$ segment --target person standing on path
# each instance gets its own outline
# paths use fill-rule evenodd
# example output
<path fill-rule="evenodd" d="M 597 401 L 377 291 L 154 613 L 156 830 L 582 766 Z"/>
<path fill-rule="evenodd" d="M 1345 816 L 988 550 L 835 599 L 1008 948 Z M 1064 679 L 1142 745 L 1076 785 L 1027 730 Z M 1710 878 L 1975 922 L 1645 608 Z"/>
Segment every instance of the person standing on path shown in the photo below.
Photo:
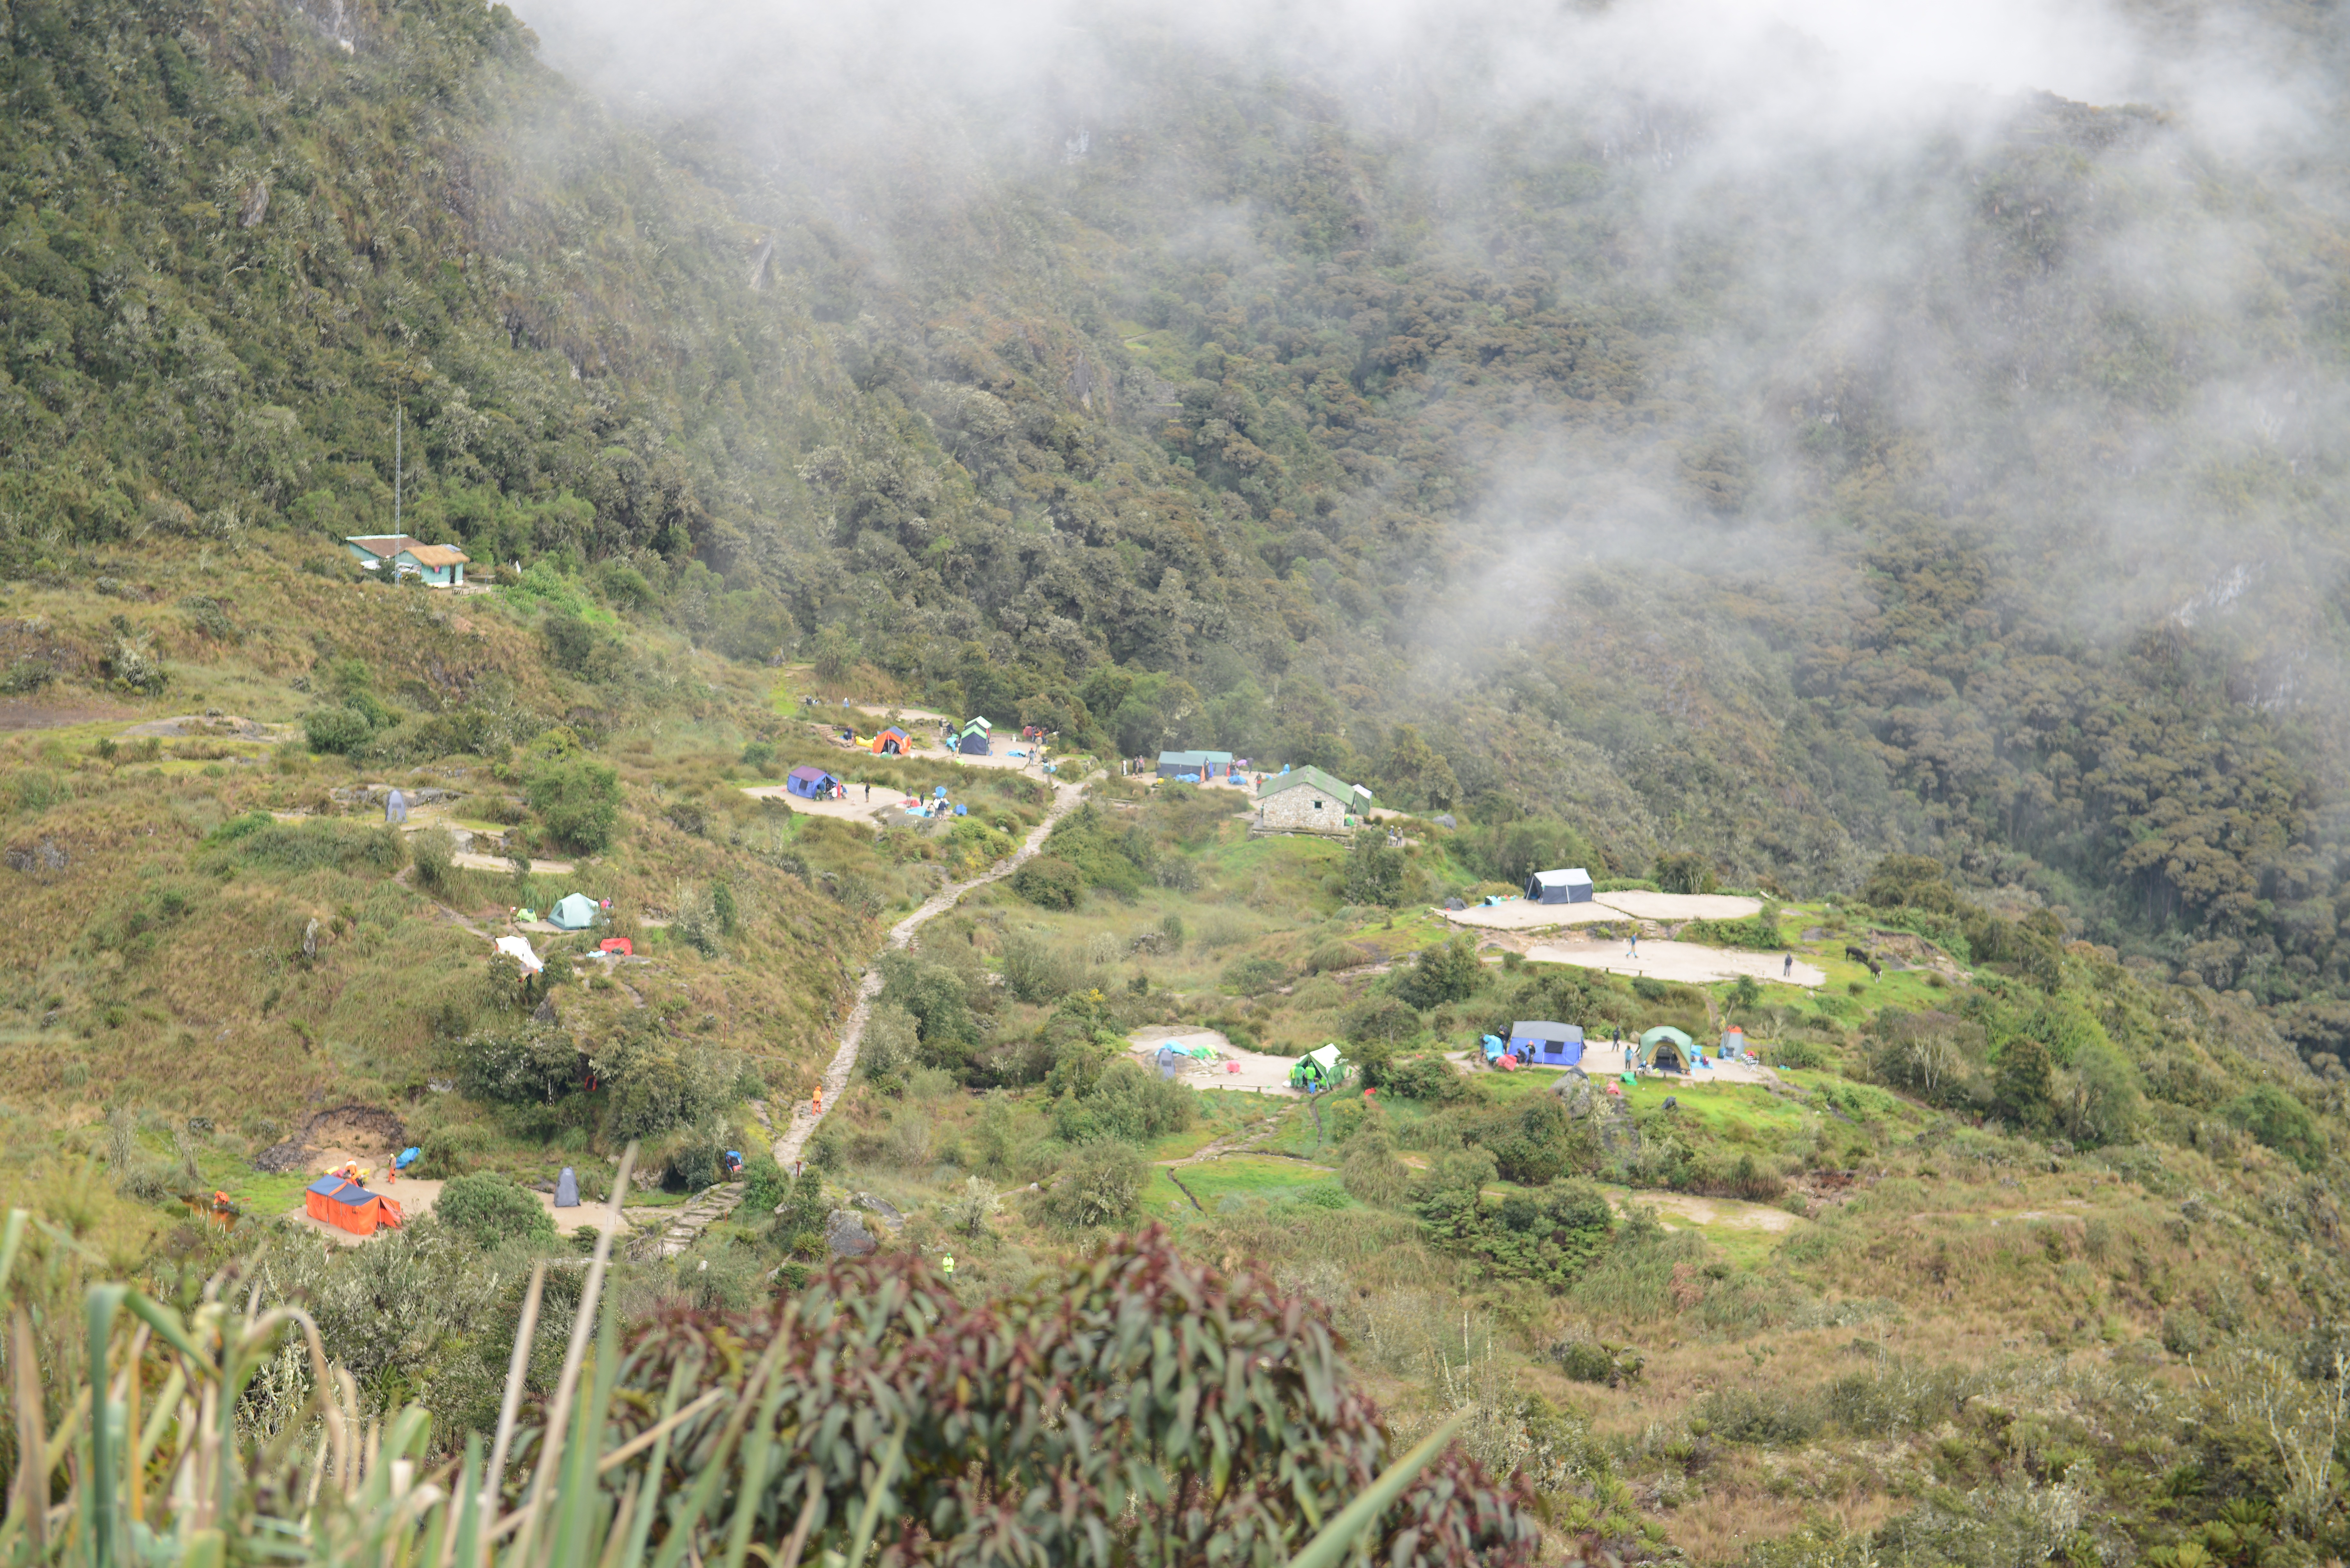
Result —
<path fill-rule="evenodd" d="M 1627 959 L 1637 958 L 1637 950 L 1639 933 L 1636 926 L 1631 934 L 1627 955 Z"/>
<path fill-rule="evenodd" d="M 1783 966 L 1783 980 L 1792 980 L 1793 954 L 1789 953 L 1785 958 Z"/>
<path fill-rule="evenodd" d="M 812 1115 L 819 1118 L 823 1113 L 823 1088 L 820 1083 L 815 1089 L 812 1099 Z"/>

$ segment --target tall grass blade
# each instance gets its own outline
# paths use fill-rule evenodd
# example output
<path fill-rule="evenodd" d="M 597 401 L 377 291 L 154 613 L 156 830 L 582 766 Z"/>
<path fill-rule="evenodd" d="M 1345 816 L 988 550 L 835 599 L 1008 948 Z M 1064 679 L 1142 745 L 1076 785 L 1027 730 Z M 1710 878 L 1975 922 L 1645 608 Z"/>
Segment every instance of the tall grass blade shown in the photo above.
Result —
<path fill-rule="evenodd" d="M 885 1500 L 902 1459 L 907 1435 L 906 1428 L 900 1427 L 885 1451 L 866 1500 L 846 1561 L 854 1568 L 863 1563 L 878 1528 Z"/>
<path fill-rule="evenodd" d="M 48 1499 L 47 1440 L 44 1433 L 44 1407 L 39 1379 L 36 1349 L 29 1316 L 25 1307 L 18 1305 L 12 1314 L 10 1355 L 17 1441 L 16 1485 L 10 1510 L 9 1525 L 24 1530 L 36 1560 L 46 1558 L 47 1543 L 47 1518 Z"/>
<path fill-rule="evenodd" d="M 1382 1474 L 1366 1492 L 1350 1503 L 1289 1562 L 1288 1568 L 1336 1568 L 1355 1552 L 1360 1538 L 1449 1443 L 1471 1414 L 1465 1410 L 1456 1414 Z"/>
<path fill-rule="evenodd" d="M 546 1276 L 546 1262 L 542 1261 L 534 1263 L 518 1324 L 493 1448 L 483 1482 L 494 1500 L 503 1490 L 504 1469 L 519 1412 L 528 1365 L 542 1303 Z M 460 1559 L 466 1568 L 472 1568 L 472 1559 Z"/>
<path fill-rule="evenodd" d="M 94 1404 L 90 1422 L 90 1561 L 95 1568 L 110 1568 L 116 1557 L 116 1480 L 113 1449 L 115 1433 L 108 1394 L 108 1360 L 113 1322 L 129 1291 L 120 1284 L 102 1284 L 91 1287 L 85 1299 L 88 1338 L 88 1389 Z"/>

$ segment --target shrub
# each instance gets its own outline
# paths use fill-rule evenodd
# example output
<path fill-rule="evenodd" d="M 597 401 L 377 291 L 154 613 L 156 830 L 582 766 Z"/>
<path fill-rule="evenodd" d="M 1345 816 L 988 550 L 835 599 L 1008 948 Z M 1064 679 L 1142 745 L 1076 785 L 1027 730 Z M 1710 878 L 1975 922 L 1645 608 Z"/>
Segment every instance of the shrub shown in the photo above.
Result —
<path fill-rule="evenodd" d="M 1085 1145 L 1042 1196 L 1041 1209 L 1049 1220 L 1069 1230 L 1127 1223 L 1139 1210 L 1147 1168 L 1140 1154 L 1130 1146 L 1113 1140 Z"/>
<path fill-rule="evenodd" d="M 557 846 L 578 854 L 598 854 L 608 848 L 618 828 L 620 791 L 616 770 L 582 757 L 544 763 L 531 774 L 527 787 L 527 801 Z"/>
<path fill-rule="evenodd" d="M 2262 1084 L 2230 1101 L 2222 1109 L 2225 1116 L 2264 1146 L 2286 1157 L 2305 1170 L 2316 1170 L 2324 1161 L 2326 1147 L 2324 1137 L 2310 1109 L 2276 1085 Z"/>
<path fill-rule="evenodd" d="M 662 1186 L 664 1190 L 671 1192 L 699 1192 L 715 1185 L 724 1178 L 723 1152 L 704 1141 L 691 1140 L 667 1157 Z"/>
<path fill-rule="evenodd" d="M 775 772 L 777 752 L 773 744 L 764 741 L 753 741 L 745 746 L 742 755 L 743 763 L 763 776 L 772 776 Z"/>
<path fill-rule="evenodd" d="M 234 846 L 234 853 L 248 864 L 292 872 L 336 868 L 355 871 L 368 867 L 389 875 L 406 861 L 407 851 L 399 835 L 390 827 L 325 819 L 284 824 L 265 817 L 265 814 L 250 814 L 219 828 L 206 842 L 214 846 Z"/>
<path fill-rule="evenodd" d="M 1470 940 L 1459 938 L 1421 951 L 1409 967 L 1398 970 L 1390 982 L 1392 992 L 1410 1006 L 1423 1011 L 1469 997 L 1483 982 L 1483 968 Z"/>
<path fill-rule="evenodd" d="M 916 1063 L 920 1032 L 914 1016 L 902 1006 L 888 1002 L 876 1002 L 861 1034 L 858 1059 L 859 1071 L 868 1081 L 896 1080 Z"/>
<path fill-rule="evenodd" d="M 743 1178 L 745 1187 L 743 1207 L 746 1215 L 760 1215 L 771 1210 L 789 1194 L 790 1180 L 768 1151 L 755 1150 L 749 1153 L 744 1164 Z"/>
<path fill-rule="evenodd" d="M 303 715 L 302 723 L 309 750 L 322 753 L 348 753 L 363 747 L 374 730 L 366 713 L 348 707 L 315 708 Z"/>
<path fill-rule="evenodd" d="M 1014 891 L 1028 901 L 1045 909 L 1074 909 L 1083 901 L 1087 880 L 1075 865 L 1056 856 L 1040 854 L 1023 865 L 1012 878 Z"/>
<path fill-rule="evenodd" d="M 1374 993 L 1343 1013 L 1340 1025 L 1350 1039 L 1390 1047 L 1416 1038 L 1422 1031 L 1422 1021 L 1418 1012 L 1397 997 Z"/>
<path fill-rule="evenodd" d="M 1066 1142 L 1081 1145 L 1112 1137 L 1139 1145 L 1191 1126 L 1198 1107 L 1193 1090 L 1147 1070 L 1128 1058 L 1109 1062 L 1085 1091 L 1062 1096 L 1054 1106 L 1055 1132 Z"/>
<path fill-rule="evenodd" d="M 484 1172 L 456 1177 L 446 1183 L 433 1210 L 443 1225 L 477 1246 L 490 1250 L 510 1237 L 521 1236 L 537 1241 L 553 1242 L 556 1233 L 552 1219 L 532 1193 L 503 1173 Z"/>
<path fill-rule="evenodd" d="M 444 1058 L 461 1093 L 474 1100 L 507 1104 L 549 1104 L 581 1088 L 580 1053 L 574 1039 L 560 1028 L 526 1023 L 518 1027 L 473 1034 L 451 1048 Z"/>
<path fill-rule="evenodd" d="M 1465 1080 L 1442 1057 L 1419 1056 L 1390 1062 L 1379 1075 L 1382 1081 L 1375 1085 L 1402 1097 L 1443 1105 L 1465 1096 L 1467 1090 Z M 1366 1077 L 1371 1076 L 1366 1062 Z"/>
<path fill-rule="evenodd" d="M 1711 862 L 1700 853 L 1683 851 L 1668 853 L 1658 857 L 1652 878 L 1662 892 L 1686 895 L 1711 893 L 1717 887 L 1716 874 Z"/>
<path fill-rule="evenodd" d="M 940 1213 L 941 1222 L 950 1230 L 972 1237 L 979 1235 L 1001 1208 L 1000 1199 L 993 1185 L 983 1177 L 972 1176 L 966 1179 L 962 1195 L 942 1206 Z"/>
<path fill-rule="evenodd" d="M 454 838 L 446 828 L 432 827 L 409 836 L 408 844 L 411 857 L 415 867 L 417 885 L 424 890 L 436 895 L 444 893 L 451 884 L 455 849 Z"/>
<path fill-rule="evenodd" d="M 1551 1355 L 1570 1380 L 1616 1387 L 1638 1378 L 1645 1364 L 1645 1357 L 1633 1347 L 1588 1339 L 1576 1338 L 1559 1341 L 1551 1347 Z"/>
<path fill-rule="evenodd" d="M 1055 1002 L 1079 987 L 1083 978 L 1079 966 L 1062 954 L 1032 939 L 1016 936 L 1007 940 L 1003 948 L 1003 967 L 1006 985 L 1020 1002 L 1043 1005 Z"/>
<path fill-rule="evenodd" d="M 1341 1184 L 1349 1194 L 1364 1203 L 1388 1208 L 1400 1207 L 1409 1191 L 1410 1172 L 1395 1155 L 1387 1128 L 1376 1123 L 1368 1123 L 1348 1141 L 1340 1174 Z"/>
<path fill-rule="evenodd" d="M 610 1088 L 608 1131 L 617 1139 L 650 1137 L 681 1126 L 699 1124 L 723 1111 L 733 1101 L 739 1075 L 733 1059 L 724 1054 L 650 1031 L 608 1043 L 593 1054 L 591 1068 Z"/>
<path fill-rule="evenodd" d="M 1785 1446 L 1808 1442 L 1818 1435 L 1825 1420 L 1818 1401 L 1811 1394 L 1783 1389 L 1722 1388 L 1710 1393 L 1698 1402 L 1697 1414 L 1710 1424 L 1712 1433 L 1726 1441 L 1769 1446 Z"/>
<path fill-rule="evenodd" d="M 1264 956 L 1251 956 L 1235 961 L 1225 967 L 1222 978 L 1223 988 L 1242 995 L 1253 995 L 1275 989 L 1289 980 L 1289 970 L 1278 961 Z"/>

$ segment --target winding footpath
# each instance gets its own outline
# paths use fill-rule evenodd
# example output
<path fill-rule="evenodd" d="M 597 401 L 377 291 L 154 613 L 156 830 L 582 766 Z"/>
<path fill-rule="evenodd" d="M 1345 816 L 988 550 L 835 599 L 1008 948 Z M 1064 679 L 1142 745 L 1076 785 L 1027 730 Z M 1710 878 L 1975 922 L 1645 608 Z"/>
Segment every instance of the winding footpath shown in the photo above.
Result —
<path fill-rule="evenodd" d="M 1008 877 L 1038 853 L 1053 827 L 1083 799 L 1083 784 L 1054 781 L 1055 801 L 1045 815 L 1012 856 L 970 881 L 948 885 L 889 929 L 883 952 L 906 950 L 921 926 L 952 909 L 966 894 Z M 837 1105 L 854 1073 L 863 1032 L 882 983 L 879 954 L 861 978 L 854 1005 L 843 1027 L 840 1045 L 822 1078 L 826 1105 Z M 775 1141 L 773 1152 L 777 1164 L 788 1171 L 799 1158 L 821 1118 L 806 1100 L 795 1105 L 790 1125 Z"/>
<path fill-rule="evenodd" d="M 949 885 L 889 929 L 882 953 L 907 949 L 922 925 L 951 909 L 969 892 L 1008 877 L 1038 853 L 1053 827 L 1083 800 L 1083 784 L 1053 781 L 1055 801 L 1043 820 L 1031 831 L 1013 855 L 970 881 Z M 826 1104 L 837 1105 L 854 1073 L 863 1032 L 882 983 L 879 954 L 861 978 L 853 1007 L 842 1029 L 841 1043 L 822 1077 Z M 653 1248 L 655 1257 L 672 1258 L 688 1250 L 706 1227 L 733 1211 L 744 1196 L 745 1185 L 738 1180 L 709 1189 L 673 1216 Z M 795 1106 L 789 1125 L 775 1139 L 772 1155 L 787 1172 L 799 1158 L 821 1118 L 805 1099 Z M 773 1131 L 765 1105 L 755 1105 L 762 1125 Z"/>

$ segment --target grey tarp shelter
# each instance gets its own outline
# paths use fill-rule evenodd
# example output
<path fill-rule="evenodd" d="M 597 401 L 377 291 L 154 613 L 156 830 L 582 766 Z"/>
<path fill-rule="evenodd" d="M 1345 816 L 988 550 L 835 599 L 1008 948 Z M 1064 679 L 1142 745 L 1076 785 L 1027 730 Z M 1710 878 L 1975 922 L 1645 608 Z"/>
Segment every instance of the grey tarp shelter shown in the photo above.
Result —
<path fill-rule="evenodd" d="M 1529 877 L 1524 888 L 1524 896 L 1531 901 L 1547 904 L 1565 904 L 1591 902 L 1594 895 L 1593 881 L 1586 868 L 1575 867 L 1534 872 Z"/>
<path fill-rule="evenodd" d="M 581 1205 L 576 1171 L 571 1168 L 566 1167 L 560 1171 L 552 1205 L 556 1208 L 576 1208 Z"/>

